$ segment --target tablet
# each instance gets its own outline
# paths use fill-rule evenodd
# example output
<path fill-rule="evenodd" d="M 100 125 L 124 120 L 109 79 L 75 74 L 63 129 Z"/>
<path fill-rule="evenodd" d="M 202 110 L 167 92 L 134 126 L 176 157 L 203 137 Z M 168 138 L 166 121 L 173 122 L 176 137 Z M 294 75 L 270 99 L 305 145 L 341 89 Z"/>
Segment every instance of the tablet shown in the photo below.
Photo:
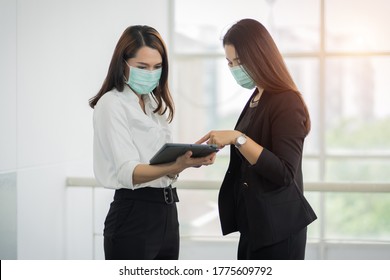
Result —
<path fill-rule="evenodd" d="M 198 144 L 193 144 L 171 143 L 165 143 L 161 148 L 150 160 L 150 164 L 158 164 L 172 162 L 176 160 L 176 158 L 184 154 L 188 151 L 192 151 L 192 157 L 203 157 L 208 155 L 214 152 L 218 152 L 218 148 L 214 145 Z"/>

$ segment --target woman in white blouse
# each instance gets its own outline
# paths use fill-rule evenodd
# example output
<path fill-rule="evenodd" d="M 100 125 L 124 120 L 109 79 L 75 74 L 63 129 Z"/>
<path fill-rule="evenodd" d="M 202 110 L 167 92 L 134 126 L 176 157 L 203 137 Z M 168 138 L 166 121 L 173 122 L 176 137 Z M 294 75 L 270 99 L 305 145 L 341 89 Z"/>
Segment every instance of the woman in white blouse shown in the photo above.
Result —
<path fill-rule="evenodd" d="M 168 64 L 166 47 L 160 35 L 155 29 L 148 26 L 131 26 L 124 31 L 117 44 L 104 82 L 98 94 L 89 100 L 89 104 L 94 110 L 93 122 L 94 126 L 94 171 L 97 182 L 103 187 L 115 189 L 115 194 L 105 221 L 104 236 L 105 259 L 178 259 L 179 251 L 179 229 L 176 205 L 178 200 L 176 189 L 170 186 L 180 172 L 189 167 L 213 164 L 215 157 L 215 153 L 202 158 L 191 158 L 191 151 L 178 158 L 175 162 L 156 165 L 148 164 L 149 160 L 159 149 L 164 144 L 173 140 L 169 126 L 174 114 L 174 105 L 168 86 Z"/>

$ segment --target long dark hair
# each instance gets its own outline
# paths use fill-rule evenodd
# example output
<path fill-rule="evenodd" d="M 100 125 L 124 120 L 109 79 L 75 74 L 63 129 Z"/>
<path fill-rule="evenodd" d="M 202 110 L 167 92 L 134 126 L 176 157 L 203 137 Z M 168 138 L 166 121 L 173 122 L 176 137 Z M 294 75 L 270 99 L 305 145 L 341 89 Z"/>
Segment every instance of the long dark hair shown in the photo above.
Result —
<path fill-rule="evenodd" d="M 233 25 L 224 36 L 223 41 L 223 46 L 228 45 L 234 46 L 239 62 L 243 65 L 245 69 L 258 86 L 272 93 L 279 93 L 288 91 L 292 91 L 296 93 L 303 103 L 306 116 L 306 123 L 305 121 L 306 132 L 309 133 L 311 126 L 310 116 L 306 105 L 302 95 L 298 90 L 275 43 L 268 31 L 260 22 L 252 19 L 242 19 Z"/>
<path fill-rule="evenodd" d="M 121 92 L 124 90 L 125 83 L 124 78 L 128 76 L 128 67 L 125 62 L 127 60 L 136 56 L 137 51 L 142 47 L 145 46 L 155 49 L 159 52 L 162 58 L 162 72 L 159 84 L 154 90 L 152 94 L 157 103 L 157 107 L 154 111 L 155 114 L 157 112 L 161 115 L 165 114 L 168 109 L 169 111 L 167 120 L 171 123 L 174 113 L 174 103 L 168 87 L 168 60 L 166 46 L 161 36 L 153 27 L 137 25 L 128 27 L 121 36 L 115 48 L 108 71 L 107 75 L 99 92 L 89 100 L 89 105 L 93 109 L 101 97 L 107 92 L 115 88 Z"/>

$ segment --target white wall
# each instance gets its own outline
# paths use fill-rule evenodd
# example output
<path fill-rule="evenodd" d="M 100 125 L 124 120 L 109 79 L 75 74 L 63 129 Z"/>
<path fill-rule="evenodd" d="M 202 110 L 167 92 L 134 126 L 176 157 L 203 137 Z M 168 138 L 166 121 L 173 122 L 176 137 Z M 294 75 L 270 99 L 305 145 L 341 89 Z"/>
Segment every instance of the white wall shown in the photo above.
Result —
<path fill-rule="evenodd" d="M 0 252 L 3 244 L 11 244 L 11 248 L 2 251 L 1 259 L 68 259 L 66 245 L 77 241 L 65 236 L 67 221 L 73 219 L 67 215 L 66 205 L 72 205 L 71 201 L 66 200 L 65 180 L 66 176 L 92 176 L 91 160 L 92 156 L 92 110 L 88 106 L 88 99 L 96 94 L 104 79 L 113 50 L 119 37 L 125 28 L 134 24 L 146 24 L 155 27 L 168 43 L 168 0 L 106 0 L 0 0 L 0 82 L 1 86 L 0 99 L 0 194 L 1 216 L 0 233 L 7 232 L 17 236 L 13 242 L 9 235 L 0 235 Z M 6 210 L 15 216 L 16 221 L 4 220 Z M 14 192 L 15 200 L 10 203 L 5 203 Z"/>
<path fill-rule="evenodd" d="M 0 93 L 0 259 L 15 259 L 17 254 L 16 225 L 16 217 L 17 213 L 16 202 L 16 171 L 17 165 L 16 160 L 17 154 L 16 113 L 17 115 L 16 104 L 16 2 L 9 0 L 0 0 L 0 84 L 1 88 Z"/>

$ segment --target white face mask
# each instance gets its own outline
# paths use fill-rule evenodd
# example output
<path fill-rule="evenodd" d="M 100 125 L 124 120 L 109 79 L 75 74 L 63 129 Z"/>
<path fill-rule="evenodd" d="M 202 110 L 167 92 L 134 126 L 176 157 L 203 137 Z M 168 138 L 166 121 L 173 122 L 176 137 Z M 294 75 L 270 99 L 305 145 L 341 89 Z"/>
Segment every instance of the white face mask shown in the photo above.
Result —
<path fill-rule="evenodd" d="M 126 61 L 126 63 L 129 67 L 129 77 L 127 81 L 127 83 L 130 87 L 133 90 L 138 94 L 148 94 L 154 90 L 157 86 L 161 77 L 162 72 L 162 68 L 157 69 L 152 71 L 141 69 L 135 67 L 129 66 Z"/>

